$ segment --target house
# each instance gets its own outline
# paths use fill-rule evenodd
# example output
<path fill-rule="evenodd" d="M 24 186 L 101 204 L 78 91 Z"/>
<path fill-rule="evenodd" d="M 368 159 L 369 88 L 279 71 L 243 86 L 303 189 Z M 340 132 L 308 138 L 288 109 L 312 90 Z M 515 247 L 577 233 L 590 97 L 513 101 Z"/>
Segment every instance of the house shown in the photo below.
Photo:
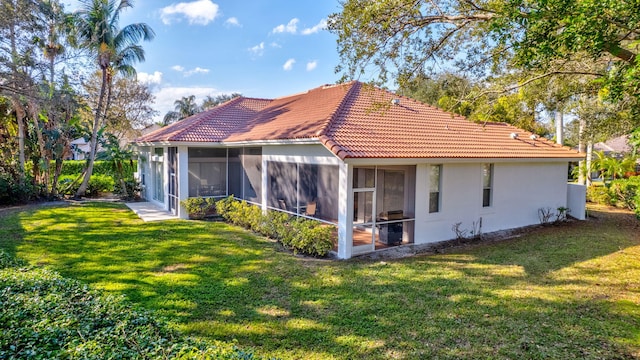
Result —
<path fill-rule="evenodd" d="M 91 144 L 84 139 L 85 138 L 80 137 L 71 141 L 70 146 L 71 144 L 70 152 L 67 157 L 71 160 L 82 160 L 86 159 L 87 155 L 90 151 Z"/>
<path fill-rule="evenodd" d="M 145 198 L 184 218 L 186 214 L 178 202 L 189 197 L 204 196 L 222 197 L 232 195 L 267 209 L 282 211 L 298 216 L 313 218 L 338 227 L 338 237 L 335 249 L 338 257 L 344 258 L 402 244 L 422 244 L 455 238 L 452 228 L 456 223 L 460 229 L 481 228 L 483 233 L 540 223 L 538 211 L 543 208 L 571 207 L 571 215 L 584 219 L 584 187 L 574 188 L 567 184 L 568 163 L 582 158 L 581 154 L 504 123 L 473 123 L 464 118 L 393 93 L 355 81 L 350 83 L 322 86 L 303 93 L 275 99 L 238 98 L 136 139 L 140 155 L 139 172 L 146 189 Z"/>
<path fill-rule="evenodd" d="M 628 142 L 630 135 L 623 135 L 613 138 L 612 138 L 603 142 L 599 142 L 593 145 L 593 151 L 600 151 L 606 154 L 618 157 L 622 157 L 626 154 L 631 153 L 632 149 Z"/>

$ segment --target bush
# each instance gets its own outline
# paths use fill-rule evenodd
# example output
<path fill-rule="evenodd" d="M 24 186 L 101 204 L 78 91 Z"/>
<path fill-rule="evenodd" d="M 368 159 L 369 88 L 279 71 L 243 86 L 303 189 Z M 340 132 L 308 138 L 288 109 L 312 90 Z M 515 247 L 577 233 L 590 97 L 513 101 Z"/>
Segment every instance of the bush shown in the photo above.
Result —
<path fill-rule="evenodd" d="M 142 189 L 140 182 L 134 179 L 125 179 L 126 192 L 127 196 L 125 197 L 123 196 L 125 200 L 135 200 L 140 198 L 140 194 Z M 120 182 L 115 180 L 114 192 L 119 194 L 123 194 L 122 188 Z"/>
<path fill-rule="evenodd" d="M 115 188 L 115 182 L 112 176 L 106 175 L 101 175 L 92 175 L 89 181 L 87 192 L 87 196 L 95 196 L 105 192 L 113 192 Z M 78 179 L 78 175 L 63 175 L 58 179 L 59 185 L 60 193 L 64 195 L 75 195 L 82 182 L 82 178 Z"/>
<path fill-rule="evenodd" d="M 213 198 L 193 197 L 181 201 L 180 203 L 186 210 L 188 214 L 190 219 L 203 219 L 206 215 L 211 213 L 215 211 L 215 201 Z"/>
<path fill-rule="evenodd" d="M 314 256 L 325 256 L 333 246 L 332 236 L 333 228 L 315 220 L 293 218 L 285 213 L 277 211 L 268 211 L 265 215 L 260 208 L 245 201 L 239 201 L 231 197 L 217 201 L 216 206 L 217 211 L 226 221 L 252 230 L 279 241 L 287 248 L 296 253 L 301 253 Z"/>
<path fill-rule="evenodd" d="M 612 205 L 609 189 L 605 186 L 596 185 L 588 186 L 586 193 L 586 197 L 587 201 L 600 204 L 607 205 Z"/>
<path fill-rule="evenodd" d="M 4 172 L 0 168 L 0 205 L 12 205 L 26 202 L 34 198 L 37 192 L 29 178 L 25 180 L 23 184 L 22 184 L 10 174 Z"/>
<path fill-rule="evenodd" d="M 60 358 L 69 359 L 214 359 L 257 359 L 250 353 L 242 351 L 231 345 L 218 342 L 210 343 L 186 337 L 149 312 L 134 308 L 123 296 L 104 295 L 75 280 L 62 277 L 57 273 L 43 268 L 27 267 L 4 252 L 0 251 L 0 301 L 2 307 L 0 314 L 0 359 L 17 358 L 42 359 Z"/>
<path fill-rule="evenodd" d="M 86 164 L 87 160 L 64 160 L 61 175 L 78 175 L 82 173 Z M 109 175 L 113 177 L 114 175 L 113 163 L 109 161 L 99 160 L 94 161 L 94 167 L 92 175 Z M 133 178 L 133 174 L 137 168 L 137 161 L 133 160 L 132 166 L 128 166 L 129 162 L 127 160 L 127 166 L 125 166 L 125 178 Z M 52 163 L 51 168 L 55 168 L 55 163 Z"/>
<path fill-rule="evenodd" d="M 635 176 L 627 179 L 620 179 L 611 181 L 609 188 L 609 193 L 611 197 L 611 203 L 616 206 L 620 207 L 624 207 L 632 210 L 636 209 L 635 198 L 639 188 L 640 188 L 640 177 Z"/>

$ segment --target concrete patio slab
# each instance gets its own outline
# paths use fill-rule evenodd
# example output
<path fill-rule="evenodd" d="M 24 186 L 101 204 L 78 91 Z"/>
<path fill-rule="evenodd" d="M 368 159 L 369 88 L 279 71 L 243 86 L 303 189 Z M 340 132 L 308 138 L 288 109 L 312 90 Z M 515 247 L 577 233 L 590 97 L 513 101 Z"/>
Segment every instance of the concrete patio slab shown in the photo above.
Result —
<path fill-rule="evenodd" d="M 145 222 L 158 221 L 176 219 L 178 219 L 178 217 L 163 209 L 157 205 L 153 203 L 149 202 L 131 202 L 125 204 Z"/>

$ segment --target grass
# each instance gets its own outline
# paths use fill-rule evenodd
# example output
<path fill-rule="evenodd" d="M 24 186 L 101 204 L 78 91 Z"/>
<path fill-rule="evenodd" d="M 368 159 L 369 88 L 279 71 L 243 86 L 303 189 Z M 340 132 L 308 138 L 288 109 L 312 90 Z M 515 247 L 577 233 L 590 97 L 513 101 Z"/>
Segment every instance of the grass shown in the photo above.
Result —
<path fill-rule="evenodd" d="M 120 204 L 91 203 L 80 205 L 37 208 L 0 216 L 0 247 L 34 264 L 49 266 L 66 276 L 79 279 L 109 292 L 125 294 L 135 303 L 166 316 L 179 329 L 205 339 L 236 341 L 241 348 L 254 348 L 259 355 L 311 359 L 383 358 L 566 359 L 639 358 L 640 354 L 640 225 L 629 213 L 613 214 L 604 209 L 591 209 L 596 218 L 587 222 L 539 228 L 517 239 L 448 251 L 444 254 L 385 261 L 329 261 L 295 257 L 281 250 L 276 243 L 223 223 L 176 220 L 144 224 Z"/>

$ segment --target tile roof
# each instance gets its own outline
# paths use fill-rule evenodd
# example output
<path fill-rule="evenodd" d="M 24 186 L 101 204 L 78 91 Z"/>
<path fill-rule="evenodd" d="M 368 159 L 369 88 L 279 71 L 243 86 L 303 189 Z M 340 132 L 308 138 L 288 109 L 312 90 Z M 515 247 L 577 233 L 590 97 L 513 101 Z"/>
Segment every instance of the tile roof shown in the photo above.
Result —
<path fill-rule="evenodd" d="M 504 123 L 472 123 L 465 118 L 390 92 L 354 81 L 346 84 L 322 86 L 303 93 L 272 100 L 240 97 L 205 112 L 200 113 L 137 139 L 137 143 L 172 142 L 231 142 L 306 139 L 317 139 L 340 158 L 560 158 L 578 159 L 583 156 L 575 151 L 541 138 L 530 138 L 533 134 Z"/>

